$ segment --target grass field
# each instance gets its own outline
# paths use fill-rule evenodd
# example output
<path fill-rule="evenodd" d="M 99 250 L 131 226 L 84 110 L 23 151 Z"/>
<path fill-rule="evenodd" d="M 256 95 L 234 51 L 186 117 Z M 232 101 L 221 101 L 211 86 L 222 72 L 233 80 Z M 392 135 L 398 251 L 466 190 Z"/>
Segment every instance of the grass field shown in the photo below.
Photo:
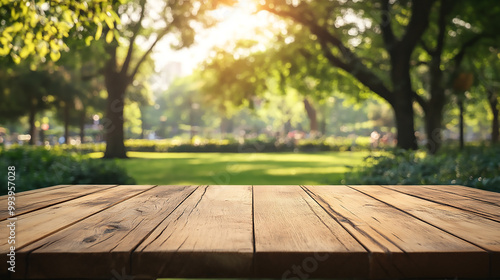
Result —
<path fill-rule="evenodd" d="M 257 153 L 249 154 L 241 153 L 237 154 L 225 153 L 162 153 L 128 152 L 129 159 L 118 161 L 139 184 L 231 184 L 235 185 L 248 184 L 340 184 L 345 172 L 349 171 L 351 167 L 361 164 L 369 152 L 331 152 L 306 154 L 302 153 Z M 95 158 L 102 157 L 102 153 L 94 153 L 90 155 Z"/>

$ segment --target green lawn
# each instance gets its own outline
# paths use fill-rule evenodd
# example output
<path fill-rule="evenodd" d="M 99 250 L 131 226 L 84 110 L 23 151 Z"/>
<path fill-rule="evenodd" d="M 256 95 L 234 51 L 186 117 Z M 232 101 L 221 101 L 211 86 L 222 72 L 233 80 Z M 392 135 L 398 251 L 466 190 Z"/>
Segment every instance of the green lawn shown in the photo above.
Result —
<path fill-rule="evenodd" d="M 331 152 L 306 154 L 302 153 L 254 153 L 250 154 L 238 153 L 162 153 L 128 152 L 129 160 L 119 160 L 119 164 L 125 167 L 130 175 L 140 184 L 230 184 L 234 185 L 249 184 L 259 185 L 268 184 L 340 184 L 345 172 L 349 171 L 349 167 L 361 164 L 368 152 Z M 92 157 L 102 157 L 102 153 L 92 153 Z"/>

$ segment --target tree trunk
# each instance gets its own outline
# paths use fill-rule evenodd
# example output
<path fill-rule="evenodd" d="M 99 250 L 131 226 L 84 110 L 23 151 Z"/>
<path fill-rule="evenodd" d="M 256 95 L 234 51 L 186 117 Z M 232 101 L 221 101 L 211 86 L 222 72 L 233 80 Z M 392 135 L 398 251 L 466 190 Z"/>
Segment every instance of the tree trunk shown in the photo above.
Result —
<path fill-rule="evenodd" d="M 190 137 L 191 141 L 193 139 L 195 135 L 194 122 L 194 110 L 190 104 L 190 106 L 189 117 L 190 133 Z M 189 103 L 191 104 L 193 103 Z"/>
<path fill-rule="evenodd" d="M 320 129 L 321 135 L 326 135 L 327 133 L 326 123 L 326 119 L 324 116 L 321 120 L 320 125 Z"/>
<path fill-rule="evenodd" d="M 105 117 L 102 122 L 104 127 L 104 135 L 106 143 L 106 148 L 104 158 L 127 158 L 124 142 L 124 117 L 123 113 L 124 109 L 124 97 L 126 89 L 130 83 L 130 79 L 124 71 L 117 71 L 116 51 L 117 45 L 113 46 L 109 46 L 107 51 L 110 55 L 110 59 L 106 63 L 104 70 L 105 83 L 108 94 Z"/>
<path fill-rule="evenodd" d="M 435 154 L 440 148 L 442 144 L 442 130 L 443 112 L 446 98 L 444 93 L 444 89 L 442 85 L 442 71 L 437 67 L 432 70 L 431 77 L 430 89 L 431 97 L 425 104 L 420 104 L 422 107 L 424 112 L 425 128 L 427 139 L 427 143 L 426 145 L 428 150 L 431 154 Z"/>
<path fill-rule="evenodd" d="M 106 144 L 106 148 L 104 158 L 127 158 L 124 142 L 124 118 L 123 114 L 124 106 L 124 97 L 125 87 L 119 84 L 111 84 L 108 88 L 108 97 L 106 111 L 106 117 L 103 121 Z"/>
<path fill-rule="evenodd" d="M 69 118 L 70 110 L 68 102 L 64 102 L 63 114 L 64 122 L 64 144 L 69 144 Z"/>
<path fill-rule="evenodd" d="M 493 116 L 492 125 L 491 136 L 491 140 L 493 144 L 495 144 L 499 142 L 500 133 L 499 128 L 499 106 L 498 97 L 496 93 L 492 90 L 488 90 L 488 99 L 489 103 Z"/>
<path fill-rule="evenodd" d="M 464 110 L 463 101 L 461 100 L 458 101 L 459 111 L 459 136 L 460 150 L 463 150 L 464 146 L 465 146 L 464 141 Z"/>
<path fill-rule="evenodd" d="M 310 134 L 311 136 L 315 136 L 318 132 L 318 124 L 316 111 L 315 109 L 308 100 L 309 99 L 305 98 L 303 100 L 304 105 L 310 124 Z"/>
<path fill-rule="evenodd" d="M 80 114 L 80 142 L 82 145 L 85 141 L 84 142 L 85 132 L 85 119 L 86 113 L 85 108 L 82 108 L 82 110 Z"/>
<path fill-rule="evenodd" d="M 144 115 L 144 110 L 145 112 L 144 108 L 141 107 L 143 106 L 139 106 L 139 108 L 141 116 L 141 128 L 140 139 L 145 139 L 145 129 L 146 127 Z"/>
<path fill-rule="evenodd" d="M 41 128 L 39 133 L 40 139 L 40 141 L 42 146 L 45 146 L 45 131 L 42 129 Z"/>
<path fill-rule="evenodd" d="M 415 150 L 418 148 L 414 132 L 414 128 L 413 109 L 411 102 L 401 102 L 397 105 L 393 106 L 395 117 L 397 132 L 397 147 L 402 149 L 409 150 Z M 411 104 L 404 104 L 409 103 Z"/>
<path fill-rule="evenodd" d="M 392 106 L 394 111 L 397 133 L 397 147 L 407 150 L 416 150 L 418 147 L 415 135 L 414 124 L 413 95 L 411 84 L 409 64 L 410 53 L 400 52 L 398 50 L 394 50 L 391 55 L 391 78 L 393 86 L 393 90 L 395 97 Z"/>
<path fill-rule="evenodd" d="M 442 120 L 443 116 L 442 114 L 443 110 L 442 106 L 432 104 L 432 98 L 425 112 L 424 118 L 425 122 L 425 128 L 427 139 L 427 148 L 430 153 L 434 154 L 438 151 L 442 144 Z"/>
<path fill-rule="evenodd" d="M 35 122 L 36 110 L 34 106 L 33 105 L 30 109 L 29 114 L 29 133 L 31 137 L 29 141 L 29 145 L 35 145 L 36 143 L 36 129 Z"/>

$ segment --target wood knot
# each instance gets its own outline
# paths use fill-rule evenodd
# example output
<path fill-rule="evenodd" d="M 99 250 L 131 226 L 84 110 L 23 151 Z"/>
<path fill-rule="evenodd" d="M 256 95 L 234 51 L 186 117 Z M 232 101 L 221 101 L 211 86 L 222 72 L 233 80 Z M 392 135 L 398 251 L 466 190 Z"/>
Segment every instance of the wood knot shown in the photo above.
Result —
<path fill-rule="evenodd" d="M 119 225 L 108 225 L 104 232 L 105 233 L 110 233 L 115 231 L 121 228 Z"/>
<path fill-rule="evenodd" d="M 88 237 L 84 239 L 83 238 L 83 242 L 87 243 L 91 243 L 96 241 L 96 238 L 93 236 L 89 237 Z"/>

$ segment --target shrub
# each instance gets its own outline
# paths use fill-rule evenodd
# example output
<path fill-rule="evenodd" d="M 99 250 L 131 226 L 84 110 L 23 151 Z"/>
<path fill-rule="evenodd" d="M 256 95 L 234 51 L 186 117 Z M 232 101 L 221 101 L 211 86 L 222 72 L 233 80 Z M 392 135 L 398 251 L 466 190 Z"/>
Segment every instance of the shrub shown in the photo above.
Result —
<path fill-rule="evenodd" d="M 449 149 L 445 149 L 436 155 L 430 155 L 420 151 L 396 151 L 393 153 L 388 153 L 368 156 L 365 160 L 365 164 L 346 175 L 345 184 L 366 184 L 419 185 L 423 184 L 434 185 L 444 184 L 451 185 L 460 185 L 500 192 L 500 146 L 494 147 L 470 147 L 461 152 Z"/>
<path fill-rule="evenodd" d="M 206 152 L 229 153 L 268 152 L 291 152 L 295 151 L 304 152 L 336 151 L 359 150 L 366 150 L 370 149 L 369 137 L 358 137 L 355 139 L 340 137 L 329 137 L 318 139 L 303 139 L 295 141 L 290 139 L 285 141 L 269 138 L 261 138 L 245 139 L 245 141 L 240 143 L 234 139 L 208 139 L 194 136 L 193 140 L 173 138 L 173 139 L 150 140 L 146 139 L 131 139 L 125 140 L 125 146 L 127 151 L 147 152 Z M 55 146 L 55 149 L 61 149 L 66 151 L 77 152 L 83 154 L 95 152 L 105 152 L 105 143 L 86 143 L 79 145 L 65 145 Z"/>
<path fill-rule="evenodd" d="M 40 147 L 28 147 L 24 146 L 0 150 L 0 169 L 6 172 L 8 166 L 15 166 L 16 175 L 16 179 L 15 183 L 17 192 L 46 187 L 61 184 L 135 184 L 135 182 L 131 177 L 127 175 L 125 169 L 118 166 L 115 161 L 91 159 L 74 153 L 63 152 L 61 149 L 54 149 L 50 150 Z M 7 185 L 2 183 L 1 194 L 7 194 Z"/>

